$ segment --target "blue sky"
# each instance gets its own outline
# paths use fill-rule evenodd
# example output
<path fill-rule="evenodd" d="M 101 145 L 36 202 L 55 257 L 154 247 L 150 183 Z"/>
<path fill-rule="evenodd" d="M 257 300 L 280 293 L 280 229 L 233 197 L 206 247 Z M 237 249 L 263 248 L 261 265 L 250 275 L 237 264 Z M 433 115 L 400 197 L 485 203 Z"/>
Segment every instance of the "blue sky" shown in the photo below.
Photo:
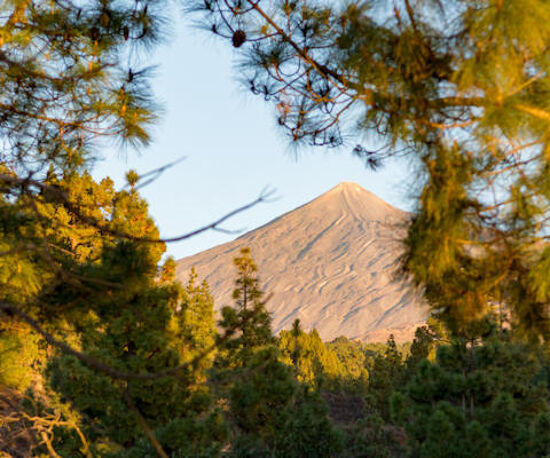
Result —
<path fill-rule="evenodd" d="M 159 64 L 154 81 L 154 89 L 164 108 L 161 120 L 154 132 L 154 142 L 141 152 L 106 150 L 93 172 L 96 177 L 111 176 L 119 186 L 124 185 L 124 172 L 131 168 L 143 173 L 184 156 L 184 161 L 166 172 L 156 181 L 143 189 L 142 193 L 149 203 L 151 213 L 164 236 L 175 236 L 210 222 L 227 212 L 255 198 L 266 185 L 275 189 L 277 198 L 274 202 L 263 204 L 235 217 L 223 226 L 229 229 L 250 230 L 316 197 L 342 181 L 354 181 L 397 207 L 407 209 L 411 207 L 407 184 L 407 165 L 402 162 L 388 164 L 376 173 L 366 169 L 360 161 L 351 154 L 352 144 L 339 150 L 315 148 L 293 151 L 282 132 L 277 128 L 272 106 L 246 92 L 238 83 L 233 51 L 227 44 L 178 20 L 168 42 L 155 50 L 149 57 L 150 62 Z M 180 258 L 231 240 L 236 236 L 212 232 L 185 241 L 168 245 L 168 254 Z"/>

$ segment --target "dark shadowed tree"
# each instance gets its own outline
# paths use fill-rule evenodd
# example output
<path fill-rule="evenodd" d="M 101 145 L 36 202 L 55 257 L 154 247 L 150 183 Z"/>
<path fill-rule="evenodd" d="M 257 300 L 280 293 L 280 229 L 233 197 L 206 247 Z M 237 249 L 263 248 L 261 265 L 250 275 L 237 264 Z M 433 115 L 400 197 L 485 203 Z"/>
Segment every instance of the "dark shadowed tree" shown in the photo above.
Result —
<path fill-rule="evenodd" d="M 541 360 L 533 349 L 512 339 L 508 332 L 504 335 L 499 335 L 496 325 L 484 320 L 478 323 L 473 322 L 467 327 L 468 335 L 453 338 L 451 343 L 438 347 L 435 362 L 425 361 L 418 363 L 416 372 L 405 387 L 391 398 L 394 418 L 404 425 L 408 434 L 407 448 L 412 456 L 442 457 L 447 456 L 482 457 L 546 456 L 550 447 L 550 436 L 545 428 L 550 420 L 548 405 L 549 395 L 541 365 Z"/>

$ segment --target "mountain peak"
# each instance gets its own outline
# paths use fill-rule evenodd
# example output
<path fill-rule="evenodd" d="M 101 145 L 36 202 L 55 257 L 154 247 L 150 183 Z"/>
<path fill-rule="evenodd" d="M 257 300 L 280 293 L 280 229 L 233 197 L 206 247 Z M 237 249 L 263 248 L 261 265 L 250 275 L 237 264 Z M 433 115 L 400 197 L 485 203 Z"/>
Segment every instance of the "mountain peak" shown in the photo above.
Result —
<path fill-rule="evenodd" d="M 332 193 L 336 193 L 344 191 L 367 192 L 365 189 L 358 184 L 354 182 L 350 181 L 343 181 L 326 192 L 326 194 Z"/>
<path fill-rule="evenodd" d="M 309 203 L 314 206 L 321 205 L 327 210 L 334 209 L 341 213 L 350 213 L 355 215 L 361 219 L 382 221 L 389 217 L 397 217 L 404 216 L 406 212 L 394 207 L 373 193 L 365 189 L 357 183 L 349 181 L 343 181 Z"/>
<path fill-rule="evenodd" d="M 250 247 L 261 274 L 262 288 L 274 295 L 268 304 L 274 331 L 289 329 L 297 317 L 307 331 L 315 327 L 324 340 L 330 340 L 342 335 L 352 338 L 385 340 L 390 333 L 400 340 L 412 339 L 416 326 L 424 321 L 426 316 L 425 304 L 404 279 L 396 279 L 393 274 L 399 263 L 402 247 L 399 241 L 405 234 L 408 214 L 390 205 L 356 183 L 344 181 L 317 198 L 228 243 L 179 261 L 177 271 L 178 278 L 185 282 L 191 267 L 196 267 L 197 273 L 208 281 L 218 307 L 232 303 L 233 279 L 232 260 L 243 246 Z"/>

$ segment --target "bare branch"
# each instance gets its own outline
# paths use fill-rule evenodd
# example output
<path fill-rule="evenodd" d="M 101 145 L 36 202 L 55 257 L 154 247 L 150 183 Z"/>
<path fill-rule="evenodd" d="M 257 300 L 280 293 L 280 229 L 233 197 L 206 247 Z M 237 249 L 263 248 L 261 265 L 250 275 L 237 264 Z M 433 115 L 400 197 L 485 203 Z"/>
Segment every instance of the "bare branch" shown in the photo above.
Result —
<path fill-rule="evenodd" d="M 5 181 L 16 186 L 20 186 L 28 191 L 29 186 L 34 186 L 43 192 L 48 192 L 56 197 L 62 205 L 84 223 L 97 229 L 103 233 L 129 240 L 137 242 L 150 243 L 171 243 L 186 240 L 209 230 L 215 230 L 224 232 L 228 230 L 219 227 L 220 225 L 229 219 L 261 203 L 269 202 L 275 193 L 275 189 L 264 189 L 256 199 L 246 204 L 231 211 L 213 222 L 187 233 L 178 236 L 166 238 L 153 238 L 136 236 L 120 231 L 114 229 L 92 217 L 83 214 L 80 210 L 77 205 L 70 201 L 65 191 L 61 187 L 49 185 L 34 179 L 28 178 L 21 178 L 14 176 L 0 173 L 0 181 Z"/>
<path fill-rule="evenodd" d="M 45 444 L 47 449 L 49 453 L 52 458 L 61 458 L 61 457 L 55 450 L 52 445 L 51 440 L 48 435 L 45 431 L 40 431 L 40 435 L 44 444 Z"/>
<path fill-rule="evenodd" d="M 136 190 L 141 189 L 156 180 L 167 170 L 182 162 L 188 158 L 184 156 L 176 160 L 166 164 L 158 168 L 149 171 L 139 175 L 138 182 L 139 184 L 132 189 Z M 124 188 L 130 187 L 130 184 L 125 184 Z M 146 181 L 142 182 L 144 178 L 148 178 Z"/>

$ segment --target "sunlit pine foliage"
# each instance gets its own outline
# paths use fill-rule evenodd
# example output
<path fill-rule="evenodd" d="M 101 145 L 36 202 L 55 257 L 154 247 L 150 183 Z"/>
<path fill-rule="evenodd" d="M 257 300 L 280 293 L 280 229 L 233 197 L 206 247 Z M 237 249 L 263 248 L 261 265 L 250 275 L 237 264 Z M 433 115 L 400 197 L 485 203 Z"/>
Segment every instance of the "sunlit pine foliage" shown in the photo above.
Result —
<path fill-rule="evenodd" d="M 344 144 L 349 133 L 373 139 L 376 146 L 358 144 L 353 151 L 374 168 L 386 157 L 399 154 L 415 158 L 411 172 L 412 193 L 418 203 L 406 243 L 403 267 L 425 291 L 433 308 L 459 329 L 492 307 L 502 306 L 512 323 L 522 328 L 533 340 L 550 337 L 549 237 L 550 157 L 550 76 L 549 72 L 550 6 L 543 0 L 508 1 L 494 0 L 457 1 L 419 0 L 338 2 L 311 0 L 193 0 L 191 8 L 206 28 L 229 41 L 237 49 L 245 86 L 275 105 L 278 122 L 295 142 L 335 146 Z"/>

